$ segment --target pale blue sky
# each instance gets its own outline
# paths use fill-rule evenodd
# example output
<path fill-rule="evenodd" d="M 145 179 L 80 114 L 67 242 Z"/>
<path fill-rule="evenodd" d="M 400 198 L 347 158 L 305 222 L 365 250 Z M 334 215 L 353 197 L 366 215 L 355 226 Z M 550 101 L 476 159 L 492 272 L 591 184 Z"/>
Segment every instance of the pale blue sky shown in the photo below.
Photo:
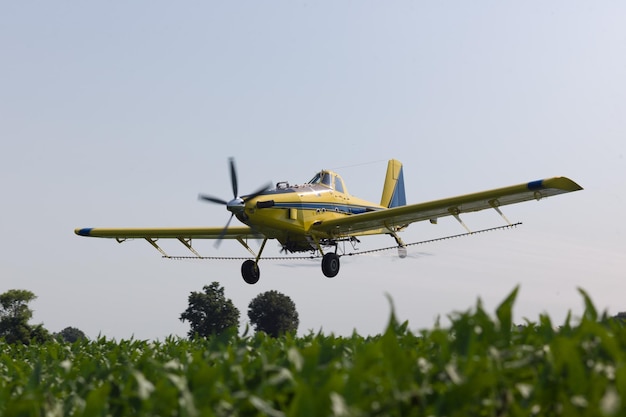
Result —
<path fill-rule="evenodd" d="M 189 325 L 177 321 L 189 294 L 216 279 L 241 311 L 244 325 L 248 303 L 255 295 L 273 288 L 292 297 L 300 313 L 300 331 L 374 334 L 383 330 L 390 314 L 385 292 L 393 297 L 399 317 L 416 329 L 432 326 L 437 317 L 474 306 L 479 296 L 490 312 L 517 285 L 522 286 L 515 309 L 516 322 L 547 312 L 558 323 L 569 311 L 580 316 L 583 304 L 576 287 L 587 289 L 598 308 L 614 314 L 626 309 L 623 287 L 626 270 L 626 160 L 626 4 L 620 1 L 430 2 L 181 2 L 141 1 L 129 3 L 39 2 L 4 2 L 0 7 L 0 179 L 3 206 L 0 221 L 0 291 L 21 287 L 37 293 L 34 321 L 55 332 L 72 325 L 92 336 L 155 338 L 185 334 Z M 509 219 L 525 223 L 517 229 L 411 248 L 409 258 L 400 261 L 393 252 L 343 259 L 339 276 L 331 281 L 323 276 L 318 262 L 262 262 L 260 283 L 250 287 L 240 278 L 240 261 L 166 261 L 143 240 L 123 243 L 74 236 L 75 227 L 116 226 L 223 226 L 230 215 L 221 207 L 197 202 L 199 192 L 230 198 L 227 157 L 237 157 L 240 191 L 251 191 L 267 181 L 305 182 L 321 167 L 340 171 L 351 194 L 378 202 L 388 158 L 403 161 L 408 203 L 414 203 L 565 174 L 585 187 L 585 191 L 505 208 Z M 408 242 L 464 232 L 454 219 L 442 219 L 439 225 L 413 224 L 402 236 Z M 235 242 L 224 242 L 218 252 L 209 241 L 196 243 L 204 255 L 245 256 L 247 252 Z M 473 230 L 502 224 L 496 212 L 464 216 Z M 388 236 L 362 239 L 361 250 L 394 244 Z M 175 242 L 163 245 L 172 253 L 185 254 L 185 248 Z M 278 254 L 278 245 L 270 242 L 267 256 Z"/>

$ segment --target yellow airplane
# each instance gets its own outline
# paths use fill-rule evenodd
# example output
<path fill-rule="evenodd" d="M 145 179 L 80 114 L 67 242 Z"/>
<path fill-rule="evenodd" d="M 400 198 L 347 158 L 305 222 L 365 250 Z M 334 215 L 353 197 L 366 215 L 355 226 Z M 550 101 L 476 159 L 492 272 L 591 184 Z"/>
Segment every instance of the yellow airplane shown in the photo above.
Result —
<path fill-rule="evenodd" d="M 164 257 L 170 257 L 156 243 L 158 239 L 177 239 L 197 257 L 202 258 L 192 245 L 192 239 L 215 239 L 217 245 L 224 239 L 235 239 L 249 251 L 255 259 L 246 259 L 240 268 L 244 281 L 249 284 L 257 283 L 261 274 L 258 264 L 265 245 L 269 239 L 276 239 L 287 252 L 318 252 L 322 257 L 322 272 L 327 277 L 333 277 L 338 274 L 340 266 L 339 242 L 357 242 L 357 236 L 387 234 L 395 239 L 400 257 L 406 257 L 406 245 L 397 234 L 411 223 L 428 220 L 435 225 L 440 217 L 453 216 L 467 229 L 459 214 L 493 208 L 510 224 L 500 209 L 501 206 L 534 200 L 583 189 L 577 183 L 565 177 L 556 177 L 444 199 L 416 204 L 406 205 L 402 163 L 396 160 L 389 160 L 380 205 L 350 195 L 341 177 L 333 171 L 322 170 L 306 183 L 298 185 L 280 182 L 272 190 L 270 183 L 251 194 L 238 196 L 238 185 L 234 159 L 229 161 L 232 187 L 234 198 L 229 201 L 208 195 L 198 195 L 201 200 L 226 206 L 231 215 L 225 227 L 153 228 L 81 228 L 74 230 L 77 235 L 90 237 L 113 238 L 120 242 L 134 238 L 143 238 L 162 253 Z M 251 239 L 261 239 L 262 243 L 257 253 L 246 243 Z M 229 227 L 233 217 L 237 217 L 245 226 Z"/>

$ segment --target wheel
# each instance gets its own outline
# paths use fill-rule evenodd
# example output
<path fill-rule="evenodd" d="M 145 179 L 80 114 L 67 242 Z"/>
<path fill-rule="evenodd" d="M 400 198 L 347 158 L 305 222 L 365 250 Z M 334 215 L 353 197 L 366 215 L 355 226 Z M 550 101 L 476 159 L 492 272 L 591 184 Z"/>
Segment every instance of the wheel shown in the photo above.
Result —
<path fill-rule="evenodd" d="M 260 271 L 256 262 L 250 259 L 243 262 L 241 269 L 242 276 L 245 282 L 251 285 L 257 283 L 260 277 Z"/>
<path fill-rule="evenodd" d="M 326 253 L 322 259 L 322 270 L 325 276 L 329 278 L 335 277 L 338 273 L 340 268 L 340 260 L 338 255 L 334 253 Z"/>

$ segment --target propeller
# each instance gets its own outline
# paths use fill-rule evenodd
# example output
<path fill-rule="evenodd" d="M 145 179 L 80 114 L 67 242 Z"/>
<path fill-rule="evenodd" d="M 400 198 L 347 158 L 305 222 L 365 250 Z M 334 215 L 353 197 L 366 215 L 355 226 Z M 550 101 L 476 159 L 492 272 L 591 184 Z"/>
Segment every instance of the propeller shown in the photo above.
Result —
<path fill-rule="evenodd" d="M 245 206 L 245 202 L 261 194 L 270 189 L 272 183 L 268 183 L 251 194 L 240 197 L 238 195 L 238 184 L 237 175 L 234 158 L 230 157 L 229 160 L 231 183 L 233 194 L 233 199 L 229 201 L 213 196 L 205 194 L 199 194 L 199 199 L 205 201 L 212 203 L 226 206 L 227 210 L 231 212 L 231 215 L 217 240 L 216 239 L 215 247 L 219 247 L 220 244 L 225 235 L 234 215 L 244 212 Z"/>

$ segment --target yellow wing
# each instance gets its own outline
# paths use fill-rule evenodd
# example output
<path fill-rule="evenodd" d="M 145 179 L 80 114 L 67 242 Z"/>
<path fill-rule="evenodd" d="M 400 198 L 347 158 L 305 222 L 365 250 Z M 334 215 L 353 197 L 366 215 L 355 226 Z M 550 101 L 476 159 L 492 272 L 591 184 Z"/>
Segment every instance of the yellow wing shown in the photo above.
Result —
<path fill-rule="evenodd" d="M 248 239 L 263 239 L 265 236 L 248 227 L 229 227 L 225 232 L 223 228 L 209 227 L 163 228 L 79 228 L 74 230 L 77 235 L 89 237 L 113 238 L 120 242 L 130 239 L 141 238 L 147 241 L 165 257 L 171 257 L 155 242 L 159 239 L 177 239 L 197 257 L 202 257 L 192 246 L 192 239 L 236 239 L 243 245 L 250 250 L 245 241 Z"/>
<path fill-rule="evenodd" d="M 177 239 L 216 239 L 220 238 L 227 239 L 261 239 L 265 236 L 248 227 L 229 227 L 223 235 L 223 228 L 208 227 L 188 227 L 186 228 L 79 228 L 74 230 L 77 235 L 90 237 L 113 238 L 121 240 L 137 238 L 154 239 L 168 238 Z"/>
<path fill-rule="evenodd" d="M 566 177 L 556 177 L 517 185 L 423 203 L 401 206 L 379 211 L 369 212 L 321 222 L 313 225 L 311 231 L 335 237 L 348 236 L 374 230 L 387 229 L 395 231 L 405 227 L 410 223 L 428 220 L 436 222 L 438 218 L 452 215 L 456 216 L 460 214 L 492 208 L 496 209 L 501 206 L 538 199 L 583 189 L 578 184 Z"/>

